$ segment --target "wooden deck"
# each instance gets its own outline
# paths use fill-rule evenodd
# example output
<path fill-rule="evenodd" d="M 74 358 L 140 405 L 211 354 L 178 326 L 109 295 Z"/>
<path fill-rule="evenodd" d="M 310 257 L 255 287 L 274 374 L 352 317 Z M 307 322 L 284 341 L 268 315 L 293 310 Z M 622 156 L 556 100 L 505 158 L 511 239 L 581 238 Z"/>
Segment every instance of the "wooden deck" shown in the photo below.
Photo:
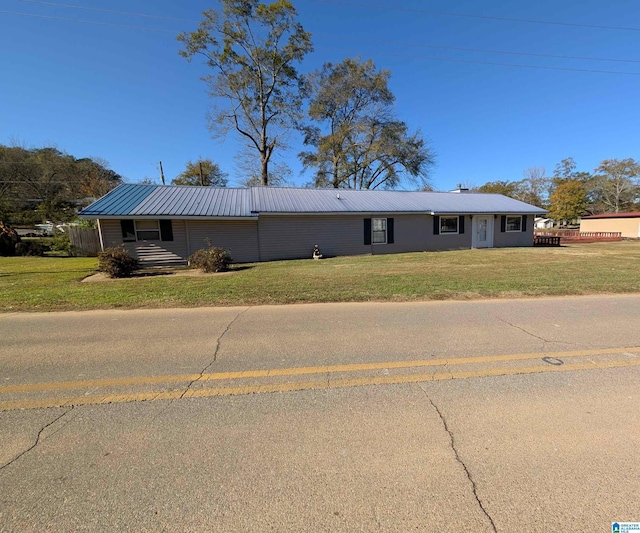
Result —
<path fill-rule="evenodd" d="M 622 236 L 621 232 L 582 232 L 574 230 L 543 230 L 534 233 L 534 246 L 559 246 L 563 244 L 576 243 L 611 242 L 622 241 Z M 559 239 L 558 244 L 553 244 L 547 243 L 546 239 Z"/>

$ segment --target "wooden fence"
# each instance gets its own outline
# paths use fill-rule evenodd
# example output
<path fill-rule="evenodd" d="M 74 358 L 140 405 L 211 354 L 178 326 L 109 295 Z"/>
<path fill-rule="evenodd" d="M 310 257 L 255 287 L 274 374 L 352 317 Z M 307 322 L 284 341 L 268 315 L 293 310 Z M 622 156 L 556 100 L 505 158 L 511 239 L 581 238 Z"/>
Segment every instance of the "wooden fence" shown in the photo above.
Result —
<path fill-rule="evenodd" d="M 97 256 L 101 249 L 98 230 L 96 229 L 75 227 L 71 226 L 69 229 L 69 237 L 75 253 L 82 256 Z"/>
<path fill-rule="evenodd" d="M 578 243 L 607 242 L 622 241 L 622 236 L 621 232 L 582 232 L 575 230 L 538 230 L 533 234 L 537 237 L 560 237 L 560 241 L 562 244 L 575 242 Z"/>

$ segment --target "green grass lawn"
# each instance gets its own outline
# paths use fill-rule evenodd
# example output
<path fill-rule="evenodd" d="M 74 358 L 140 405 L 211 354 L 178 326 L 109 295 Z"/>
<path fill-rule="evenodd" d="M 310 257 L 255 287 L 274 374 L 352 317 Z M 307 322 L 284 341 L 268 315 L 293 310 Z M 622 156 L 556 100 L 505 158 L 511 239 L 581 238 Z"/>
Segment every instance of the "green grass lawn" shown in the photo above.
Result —
<path fill-rule="evenodd" d="M 558 248 L 519 248 L 344 257 L 319 261 L 305 260 L 251 264 L 229 275 L 205 277 L 160 276 L 96 283 L 80 283 L 83 278 L 95 272 L 97 262 L 96 258 L 30 257 L 0 258 L 0 312 L 37 311 L 244 305 L 314 302 L 389 301 L 498 298 L 640 292 L 640 241 L 574 245 Z"/>

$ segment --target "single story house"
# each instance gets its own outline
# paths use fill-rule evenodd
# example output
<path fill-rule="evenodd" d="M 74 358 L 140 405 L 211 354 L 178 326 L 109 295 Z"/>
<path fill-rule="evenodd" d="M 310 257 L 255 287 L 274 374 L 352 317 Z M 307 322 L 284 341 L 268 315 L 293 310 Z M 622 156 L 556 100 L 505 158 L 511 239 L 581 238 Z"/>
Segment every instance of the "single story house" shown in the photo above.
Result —
<path fill-rule="evenodd" d="M 123 244 L 137 258 L 151 262 L 182 262 L 197 250 L 211 245 L 229 249 L 234 262 L 250 262 L 310 258 L 316 243 L 325 257 L 363 254 L 374 254 L 478 248 L 529 246 L 533 244 L 533 218 L 546 210 L 497 194 L 390 191 L 264 187 L 228 188 L 123 184 L 81 211 L 80 218 L 97 219 L 102 248 Z"/>
<path fill-rule="evenodd" d="M 581 218 L 580 225 L 580 232 L 620 232 L 622 237 L 631 238 L 640 238 L 640 212 L 627 212 L 625 213 L 613 213 L 585 216 Z"/>
<path fill-rule="evenodd" d="M 535 217 L 534 222 L 535 225 L 535 229 L 552 229 L 555 222 L 551 219 L 543 217 Z"/>

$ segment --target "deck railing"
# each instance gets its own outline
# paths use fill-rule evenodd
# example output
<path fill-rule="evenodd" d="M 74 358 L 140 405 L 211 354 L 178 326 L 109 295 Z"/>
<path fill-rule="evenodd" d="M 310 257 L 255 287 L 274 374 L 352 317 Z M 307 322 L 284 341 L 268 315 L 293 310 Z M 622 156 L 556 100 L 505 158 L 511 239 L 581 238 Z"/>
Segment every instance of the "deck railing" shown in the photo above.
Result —
<path fill-rule="evenodd" d="M 537 230 L 534 234 L 535 237 L 560 237 L 560 243 L 581 242 L 609 242 L 620 241 L 622 240 L 622 236 L 621 232 L 581 232 L 577 230 Z"/>

